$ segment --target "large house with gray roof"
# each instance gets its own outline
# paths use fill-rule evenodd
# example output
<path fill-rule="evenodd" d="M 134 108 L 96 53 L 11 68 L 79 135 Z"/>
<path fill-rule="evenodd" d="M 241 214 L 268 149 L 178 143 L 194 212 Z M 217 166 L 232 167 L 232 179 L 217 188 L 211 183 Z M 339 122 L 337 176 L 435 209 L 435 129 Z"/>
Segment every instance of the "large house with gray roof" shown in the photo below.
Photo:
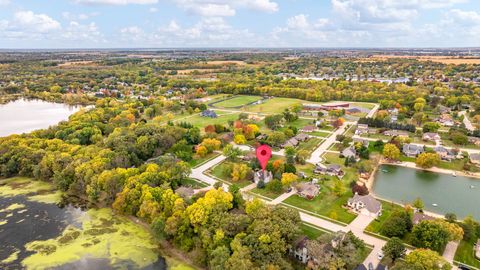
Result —
<path fill-rule="evenodd" d="M 402 148 L 402 151 L 406 156 L 411 157 L 416 157 L 420 154 L 424 152 L 424 147 L 419 145 L 411 144 L 404 144 Z"/>
<path fill-rule="evenodd" d="M 366 195 L 362 196 L 357 193 L 355 193 L 355 195 L 347 201 L 347 205 L 352 209 L 356 211 L 368 216 L 375 217 L 375 218 L 380 216 L 382 212 L 382 204 L 371 195 Z"/>

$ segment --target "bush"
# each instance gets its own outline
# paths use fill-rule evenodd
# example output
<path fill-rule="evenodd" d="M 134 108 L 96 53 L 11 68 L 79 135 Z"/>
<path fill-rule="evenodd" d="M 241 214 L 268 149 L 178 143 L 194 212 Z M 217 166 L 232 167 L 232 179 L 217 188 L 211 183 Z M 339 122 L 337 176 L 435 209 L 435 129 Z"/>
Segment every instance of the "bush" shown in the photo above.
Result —
<path fill-rule="evenodd" d="M 405 211 L 397 211 L 392 214 L 385 222 L 382 227 L 380 231 L 382 234 L 388 237 L 395 237 L 402 238 L 411 230 L 412 226 L 412 222 L 409 214 Z"/>
<path fill-rule="evenodd" d="M 279 193 L 283 191 L 283 187 L 281 181 L 277 179 L 273 179 L 268 183 L 266 184 L 266 188 L 267 190 L 275 193 Z"/>

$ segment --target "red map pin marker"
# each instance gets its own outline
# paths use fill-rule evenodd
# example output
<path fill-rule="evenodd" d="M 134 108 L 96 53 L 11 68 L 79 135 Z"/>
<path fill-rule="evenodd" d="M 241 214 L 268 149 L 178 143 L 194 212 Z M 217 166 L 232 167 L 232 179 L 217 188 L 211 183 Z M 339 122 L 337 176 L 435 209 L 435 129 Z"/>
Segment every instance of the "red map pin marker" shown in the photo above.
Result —
<path fill-rule="evenodd" d="M 272 154 L 271 148 L 267 145 L 262 145 L 256 149 L 256 154 L 257 158 L 259 161 L 263 171 L 265 171 L 265 169 Z"/>

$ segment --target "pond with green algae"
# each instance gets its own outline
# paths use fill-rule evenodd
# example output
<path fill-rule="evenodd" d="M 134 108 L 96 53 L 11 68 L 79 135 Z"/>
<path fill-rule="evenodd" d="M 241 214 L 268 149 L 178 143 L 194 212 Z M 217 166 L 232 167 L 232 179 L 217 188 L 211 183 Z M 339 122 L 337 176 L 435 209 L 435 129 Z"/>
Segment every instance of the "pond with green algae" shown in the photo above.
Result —
<path fill-rule="evenodd" d="M 85 211 L 71 206 L 60 208 L 55 204 L 61 197 L 46 183 L 18 177 L 0 180 L 0 269 L 133 269 L 168 269 L 164 258 L 158 256 L 160 250 L 154 238 L 147 229 L 125 217 L 116 215 L 108 208 Z"/>

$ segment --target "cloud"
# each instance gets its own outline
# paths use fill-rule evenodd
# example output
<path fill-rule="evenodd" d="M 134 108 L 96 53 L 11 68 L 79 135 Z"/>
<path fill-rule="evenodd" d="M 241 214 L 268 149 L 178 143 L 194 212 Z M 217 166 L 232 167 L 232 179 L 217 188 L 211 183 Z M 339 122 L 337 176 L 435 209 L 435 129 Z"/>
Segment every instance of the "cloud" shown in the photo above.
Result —
<path fill-rule="evenodd" d="M 14 20 L 12 24 L 12 27 L 18 28 L 29 31 L 43 33 L 51 31 L 60 29 L 61 27 L 60 23 L 52 18 L 45 14 L 36 14 L 31 11 L 19 11 L 14 14 Z"/>
<path fill-rule="evenodd" d="M 259 11 L 269 13 L 277 12 L 279 9 L 277 3 L 270 0 L 173 0 L 177 5 L 179 7 L 185 10 L 190 13 L 201 16 L 222 17 L 234 16 L 237 9 L 246 9 Z"/>
<path fill-rule="evenodd" d="M 63 30 L 61 36 L 64 40 L 80 42 L 92 42 L 94 43 L 105 42 L 104 36 L 99 30 L 95 23 L 93 22 L 86 24 L 81 24 L 75 21 L 71 21 L 67 27 Z"/>
<path fill-rule="evenodd" d="M 457 9 L 451 9 L 447 14 L 447 20 L 449 20 L 453 23 L 466 26 L 480 26 L 480 14 L 474 11 L 465 11 Z"/>
<path fill-rule="evenodd" d="M 237 46 L 240 44 L 253 44 L 261 45 L 257 42 L 261 39 L 245 29 L 237 29 L 233 27 L 222 17 L 204 17 L 192 25 L 188 26 L 181 25 L 177 21 L 173 20 L 167 24 L 159 27 L 153 32 L 147 33 L 137 26 L 132 26 L 124 28 L 120 30 L 121 39 L 125 43 L 127 42 L 133 46 L 182 47 L 228 47 Z"/>
<path fill-rule="evenodd" d="M 62 12 L 62 17 L 65 19 L 72 21 L 86 20 L 97 16 L 101 14 L 97 12 L 85 13 L 75 14 L 65 11 L 67 12 Z"/>
<path fill-rule="evenodd" d="M 152 7 L 150 8 L 149 9 L 150 14 L 151 13 L 155 13 L 159 11 L 158 8 Z"/>
<path fill-rule="evenodd" d="M 9 0 L 0 0 L 0 6 L 5 6 L 10 4 L 12 2 Z"/>
<path fill-rule="evenodd" d="M 154 4 L 158 3 L 158 0 L 75 0 L 73 1 L 80 4 L 95 5 L 121 5 L 136 4 L 143 5 Z"/>

